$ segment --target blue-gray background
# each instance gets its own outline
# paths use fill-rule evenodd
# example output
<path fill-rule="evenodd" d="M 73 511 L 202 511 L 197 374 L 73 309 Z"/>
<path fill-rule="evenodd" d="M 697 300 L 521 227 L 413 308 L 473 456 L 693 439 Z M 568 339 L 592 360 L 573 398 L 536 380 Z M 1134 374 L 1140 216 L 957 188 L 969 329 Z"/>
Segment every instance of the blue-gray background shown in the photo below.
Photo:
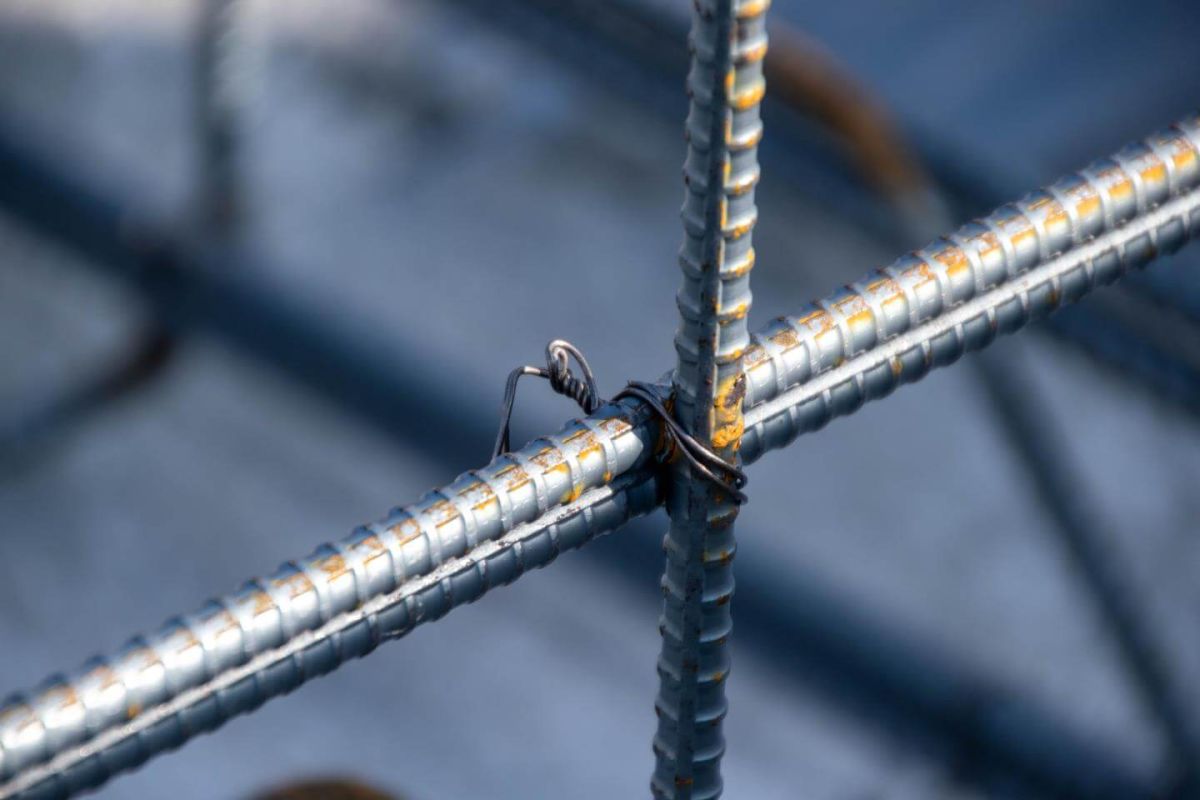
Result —
<path fill-rule="evenodd" d="M 539 359 L 546 339 L 566 337 L 585 349 L 608 394 L 629 377 L 658 376 L 672 361 L 682 122 L 585 76 L 451 2 L 251 0 L 243 161 L 250 207 L 245 232 L 279 289 L 425 359 L 430 371 L 458 375 L 463 394 L 491 414 L 509 367 Z M 384 439 L 340 410 L 218 343 L 191 338 L 158 382 L 78 426 L 0 485 L 0 689 L 24 688 L 353 527 L 485 460 L 491 442 L 475 440 L 475 463 L 450 464 Z M 788 605 L 794 585 L 818 585 L 873 618 L 961 659 L 1144 766 L 1156 763 L 1163 747 L 1122 673 L 1107 637 L 970 372 L 959 365 L 771 456 L 750 471 L 753 502 L 742 512 L 738 581 L 783 574 L 777 602 Z M 353 774 L 415 799 L 644 796 L 650 770 L 658 592 L 653 580 L 627 581 L 611 568 L 622 534 L 603 542 L 608 559 L 572 552 L 552 566 L 111 784 L 100 797 L 236 798 L 296 775 Z M 1200 9 L 1187 3 L 777 2 L 772 13 L 818 38 L 909 127 L 1007 184 L 1032 188 L 1200 106 Z M 192 4 L 175 0 L 3 0 L 0 4 L 0 107 L 33 135 L 52 131 L 63 162 L 115 176 L 157 214 L 185 216 L 194 179 L 188 67 Z M 1002 345 L 1026 366 L 1123 566 L 1134 578 L 1200 715 L 1200 430 L 1194 420 L 1041 335 Z M 973 797 L 946 766 L 879 726 L 868 707 L 854 714 L 771 665 L 771 648 L 739 648 L 729 690 L 727 781 L 732 798 Z M 0 414 L 16 416 L 112 361 L 147 317 L 139 300 L 0 216 Z M 767 160 L 760 198 L 754 319 L 787 312 L 897 255 L 811 187 L 774 179 Z M 558 426 L 570 405 L 530 385 L 516 418 L 518 439 Z"/>

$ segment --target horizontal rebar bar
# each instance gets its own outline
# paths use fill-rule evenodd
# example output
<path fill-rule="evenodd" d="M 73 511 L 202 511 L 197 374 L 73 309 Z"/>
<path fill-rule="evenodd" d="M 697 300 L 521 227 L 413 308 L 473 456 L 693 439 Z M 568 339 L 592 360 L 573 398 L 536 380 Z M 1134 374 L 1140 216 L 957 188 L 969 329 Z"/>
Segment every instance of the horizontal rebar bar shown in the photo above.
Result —
<path fill-rule="evenodd" d="M 419 623 L 425 614 L 415 594 L 322 638 L 313 633 L 334 619 L 437 572 L 435 617 L 482 594 L 491 558 L 518 564 L 525 555 L 523 541 L 512 541 L 462 573 L 446 576 L 436 571 L 517 529 L 550 546 L 532 562 L 540 565 L 642 508 L 608 485 L 618 478 L 645 487 L 658 427 L 637 404 L 624 400 L 487 466 L 335 544 L 320 546 L 311 556 L 167 626 L 149 639 L 136 639 L 113 659 L 92 661 L 73 678 L 54 678 L 33 697 L 16 699 L 0 712 L 0 799 L 34 788 L 52 797 L 94 784 L 186 739 L 371 649 L 400 621 Z M 774 322 L 746 352 L 747 406 L 743 453 L 746 462 L 929 372 L 1047 312 L 1163 252 L 1174 250 L 1200 227 L 1200 118 L 1193 118 L 973 224 L 816 304 L 804 315 Z M 256 672 L 227 687 L 223 675 L 270 651 L 282 676 Z M 78 747 L 107 731 L 113 746 L 92 752 Z M 188 706 L 159 717 L 157 709 L 188 692 Z M 559 540 L 562 513 L 579 529 Z M 286 649 L 300 635 L 306 643 L 300 652 Z"/>

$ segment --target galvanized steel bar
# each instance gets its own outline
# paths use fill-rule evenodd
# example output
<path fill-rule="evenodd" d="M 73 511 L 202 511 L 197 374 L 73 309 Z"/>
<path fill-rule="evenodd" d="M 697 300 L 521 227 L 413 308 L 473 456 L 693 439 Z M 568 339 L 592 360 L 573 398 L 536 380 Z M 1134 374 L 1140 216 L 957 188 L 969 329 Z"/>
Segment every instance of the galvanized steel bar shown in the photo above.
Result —
<path fill-rule="evenodd" d="M 193 85 L 194 126 L 196 137 L 197 176 L 196 207 L 197 221 L 207 234 L 219 236 L 228 233 L 242 210 L 241 187 L 238 172 L 238 114 L 245 76 L 241 74 L 245 52 L 245 10 L 240 0 L 199 0 L 194 36 Z"/>
<path fill-rule="evenodd" d="M 742 357 L 750 341 L 746 321 L 751 302 L 749 276 L 754 264 L 752 232 L 757 215 L 753 192 L 759 178 L 757 146 L 763 134 L 759 105 L 765 89 L 762 66 L 767 47 L 764 0 L 697 0 L 693 6 L 691 41 L 692 64 L 688 79 L 690 109 L 686 125 L 685 196 L 682 212 L 685 235 L 679 258 L 684 281 L 676 299 L 681 319 L 675 339 L 677 364 L 673 379 L 674 414 L 686 431 L 728 462 L 736 462 L 742 428 L 745 385 Z M 657 798 L 718 798 L 722 792 L 720 761 L 724 751 L 725 681 L 729 672 L 730 601 L 733 593 L 734 524 L 738 500 L 691 469 L 685 459 L 675 459 L 666 506 L 671 521 L 664 543 L 666 564 L 661 584 L 665 604 L 659 623 L 662 645 L 657 667 L 660 683 L 655 705 L 658 724 L 653 746 L 657 760 L 650 787 Z"/>
<path fill-rule="evenodd" d="M 105 659 L 94 660 L 70 678 L 55 678 L 29 697 L 19 697 L 0 711 L 0 799 L 34 788 L 51 796 L 125 770 L 364 652 L 398 621 L 425 619 L 424 603 L 409 595 L 360 619 L 350 634 L 323 628 L 339 615 L 352 612 L 449 564 L 468 564 L 466 574 L 438 577 L 436 617 L 491 585 L 471 550 L 519 529 L 550 546 L 531 563 L 547 563 L 561 547 L 571 546 L 651 507 L 647 497 L 604 488 L 623 476 L 635 486 L 647 486 L 658 427 L 638 405 L 625 400 L 471 474 L 366 528 L 224 598 Z M 1200 116 L 1192 118 L 953 234 L 810 307 L 801 317 L 778 320 L 755 338 L 745 354 L 746 407 L 742 457 L 747 462 L 924 374 L 1121 274 L 1163 252 L 1172 251 L 1200 229 Z M 226 687 L 225 674 L 268 652 L 281 652 L 280 676 L 256 671 Z M 506 540 L 492 556 L 521 562 L 527 548 L 523 541 Z M 71 750 L 104 734 L 113 745 L 93 751 Z M 569 536 L 559 536 L 560 513 L 580 526 Z M 158 715 L 185 693 L 187 710 Z M 304 637 L 303 657 L 289 650 L 296 637 Z"/>
<path fill-rule="evenodd" d="M 749 403 L 741 454 L 747 462 L 877 398 L 990 342 L 996 334 L 1010 332 L 1163 253 L 1176 251 L 1200 227 L 1200 118 L 1197 114 L 991 214 L 976 220 L 813 304 L 798 317 L 781 317 L 759 334 L 745 356 Z"/>
<path fill-rule="evenodd" d="M 249 581 L 237 593 L 208 603 L 200 612 L 171 620 L 153 636 L 135 638 L 111 658 L 90 660 L 74 678 L 52 677 L 33 698 L 13 700 L 0 711 L 1 797 L 57 798 L 91 788 L 239 715 L 393 639 L 553 560 L 558 554 L 654 509 L 661 503 L 655 479 L 635 470 L 491 539 L 451 555 L 455 539 L 472 531 L 468 515 L 492 506 L 510 520 L 542 505 L 541 490 L 555 478 L 513 453 L 491 482 L 467 474 L 458 482 L 461 490 L 453 499 L 435 492 L 421 504 L 401 510 L 335 544 L 323 545 L 300 562 L 288 562 L 270 577 Z M 431 533 L 442 526 L 459 529 L 441 538 Z"/>

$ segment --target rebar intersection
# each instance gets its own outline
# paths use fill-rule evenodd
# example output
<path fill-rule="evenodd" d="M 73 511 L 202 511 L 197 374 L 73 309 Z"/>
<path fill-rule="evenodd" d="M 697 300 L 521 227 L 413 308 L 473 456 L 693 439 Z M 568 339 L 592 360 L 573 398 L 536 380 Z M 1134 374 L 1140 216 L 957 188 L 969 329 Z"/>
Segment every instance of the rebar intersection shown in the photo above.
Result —
<path fill-rule="evenodd" d="M 73 678 L 54 680 L 35 696 L 7 704 L 0 714 L 0 796 L 62 796 L 99 782 L 259 704 L 466 602 L 657 505 L 660 486 L 648 459 L 658 440 L 656 424 L 635 402 L 622 401 L 435 491 L 419 502 L 283 568 L 129 646 L 110 659 L 93 661 Z M 743 459 L 748 462 L 898 386 L 989 342 L 996 333 L 1014 329 L 1188 239 L 1200 225 L 1200 117 L 1185 122 L 925 248 L 815 304 L 802 315 L 778 321 L 750 341 L 743 354 L 746 408 Z"/>

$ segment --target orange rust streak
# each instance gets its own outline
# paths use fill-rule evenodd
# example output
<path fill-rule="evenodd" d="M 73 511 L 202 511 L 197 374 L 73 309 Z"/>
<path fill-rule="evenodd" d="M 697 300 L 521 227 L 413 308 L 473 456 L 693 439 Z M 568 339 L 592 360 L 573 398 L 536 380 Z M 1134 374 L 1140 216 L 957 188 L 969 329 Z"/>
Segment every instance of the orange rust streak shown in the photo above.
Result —
<path fill-rule="evenodd" d="M 307 592 L 315 590 L 315 586 L 307 575 L 301 572 L 296 572 L 284 578 L 279 578 L 272 581 L 277 588 L 289 588 L 291 591 L 291 598 L 295 599 L 301 596 Z"/>
<path fill-rule="evenodd" d="M 569 465 L 564 461 L 562 461 L 544 470 L 542 475 L 548 475 L 559 472 L 569 475 L 570 473 Z"/>
<path fill-rule="evenodd" d="M 277 606 L 269 595 L 263 591 L 258 591 L 253 595 L 255 602 L 254 611 L 254 615 L 257 616 L 276 610 Z"/>
<path fill-rule="evenodd" d="M 1197 157 L 1196 151 L 1180 142 L 1182 146 L 1178 148 L 1172 158 L 1173 162 L 1177 167 L 1182 168 L 1188 167 L 1196 161 Z"/>
<path fill-rule="evenodd" d="M 737 20 L 745 20 L 762 15 L 769 9 L 771 0 L 747 0 L 738 7 L 736 13 Z"/>
<path fill-rule="evenodd" d="M 357 541 L 352 545 L 352 549 L 357 550 L 367 550 L 373 552 L 377 552 L 386 549 L 383 543 L 376 535 L 372 534 Z"/>
<path fill-rule="evenodd" d="M 597 455 L 603 457 L 603 447 L 597 442 L 593 442 L 592 444 L 580 450 L 577 456 L 580 461 L 582 461 L 590 456 Z"/>
<path fill-rule="evenodd" d="M 752 108 L 760 102 L 765 94 L 765 83 L 759 82 L 751 87 L 735 94 L 731 97 L 731 101 L 730 105 L 736 110 L 743 111 Z"/>
<path fill-rule="evenodd" d="M 972 237 L 972 242 L 982 242 L 985 246 L 981 248 L 977 248 L 981 257 L 986 256 L 997 250 L 1002 249 L 998 237 L 993 233 L 989 231 Z"/>
<path fill-rule="evenodd" d="M 1151 182 L 1165 182 L 1167 173 L 1165 165 L 1160 161 L 1155 165 L 1148 167 L 1140 172 L 1141 177 L 1145 180 Z"/>
<path fill-rule="evenodd" d="M 771 335 L 770 340 L 776 345 L 787 350 L 797 347 L 800 343 L 796 332 L 791 327 Z"/>
<path fill-rule="evenodd" d="M 1096 194 L 1091 194 L 1087 197 L 1079 201 L 1076 205 L 1076 209 L 1077 213 L 1081 218 L 1090 216 L 1098 212 L 1101 208 L 1101 200 Z"/>
<path fill-rule="evenodd" d="M 349 571 L 342 556 L 334 554 L 326 557 L 317 562 L 315 566 L 325 574 L 328 581 L 332 582 L 349 573 Z"/>
<path fill-rule="evenodd" d="M 852 327 L 861 324 L 868 324 L 872 322 L 874 315 L 869 309 L 865 309 L 850 316 L 847 320 L 848 325 Z"/>

